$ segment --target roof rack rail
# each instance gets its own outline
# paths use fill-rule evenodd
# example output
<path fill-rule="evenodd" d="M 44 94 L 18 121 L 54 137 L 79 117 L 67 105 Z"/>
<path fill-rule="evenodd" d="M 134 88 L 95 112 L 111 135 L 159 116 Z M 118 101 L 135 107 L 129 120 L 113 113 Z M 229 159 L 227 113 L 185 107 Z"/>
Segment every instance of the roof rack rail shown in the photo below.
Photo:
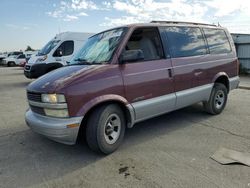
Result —
<path fill-rule="evenodd" d="M 218 26 L 214 24 L 210 24 L 200 23 L 190 22 L 176 21 L 156 21 L 154 20 L 149 23 L 153 23 L 168 24 L 182 24 L 197 25 L 212 26 Z"/>

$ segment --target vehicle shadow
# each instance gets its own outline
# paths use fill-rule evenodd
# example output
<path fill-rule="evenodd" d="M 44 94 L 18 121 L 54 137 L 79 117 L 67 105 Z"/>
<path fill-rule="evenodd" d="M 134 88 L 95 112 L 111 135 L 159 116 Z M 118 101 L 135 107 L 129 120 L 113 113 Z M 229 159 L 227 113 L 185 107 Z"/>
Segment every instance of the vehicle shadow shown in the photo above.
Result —
<path fill-rule="evenodd" d="M 9 67 L 5 65 L 1 65 L 0 63 L 0 68 L 4 68 L 14 70 L 23 70 L 23 67 L 16 66 L 12 67 Z"/>
<path fill-rule="evenodd" d="M 205 112 L 203 108 L 202 104 L 196 104 L 191 106 L 175 111 L 144 121 L 134 125 L 135 126 L 131 129 L 126 129 L 125 142 L 126 142 L 123 147 L 126 148 L 130 146 L 132 143 L 132 145 L 139 144 L 148 140 L 156 138 L 162 135 L 171 134 L 171 132 L 182 129 L 186 127 L 194 125 L 194 123 L 198 123 L 203 120 L 211 118 L 212 116 Z"/>
<path fill-rule="evenodd" d="M 18 88 L 25 88 L 32 82 L 30 81 L 25 81 L 23 82 L 13 82 L 5 83 L 1 83 L 0 88 L 2 87 L 3 88 L 7 88 L 15 90 Z"/>
<path fill-rule="evenodd" d="M 23 75 L 24 76 L 23 70 L 18 70 L 18 73 L 17 71 L 13 72 L 11 72 L 5 75 L 12 76 Z"/>
<path fill-rule="evenodd" d="M 61 177 L 76 170 L 83 168 L 92 163 L 100 159 L 104 158 L 104 156 L 96 154 L 89 149 L 86 144 L 82 145 L 78 144 L 73 146 L 69 146 L 54 142 L 42 136 L 35 133 L 28 129 L 28 130 L 18 132 L 13 134 L 5 135 L 0 137 L 0 167 L 0 181 L 3 187 L 16 187 L 12 184 L 22 187 L 27 187 L 38 184 L 43 183 L 46 178 L 46 182 L 47 181 Z M 0 132 L 0 136 L 4 134 Z M 26 181 L 28 179 L 31 181 Z"/>
<path fill-rule="evenodd" d="M 30 81 L 26 81 L 24 82 L 16 82 L 8 84 L 9 87 L 20 88 L 18 87 L 24 88 L 22 87 L 26 87 L 32 82 Z"/>
<path fill-rule="evenodd" d="M 89 165 L 105 158 L 105 156 L 93 152 L 88 148 L 86 143 L 77 144 L 73 146 L 69 146 L 57 143 L 35 133 L 28 129 L 24 131 L 16 133 L 12 135 L 6 135 L 0 138 L 0 149 L 1 153 L 5 150 L 5 155 L 0 154 L 0 163 L 1 169 L 0 182 L 7 182 L 6 187 L 11 186 L 11 180 L 21 181 L 17 184 L 21 187 L 25 187 L 43 183 L 45 179 L 48 181 L 54 179 L 56 179 L 80 169 L 83 169 Z M 116 152 L 126 152 L 131 146 L 143 143 L 164 135 L 171 134 L 171 132 L 182 129 L 188 126 L 193 126 L 192 122 L 186 120 L 187 117 L 195 118 L 195 121 L 199 121 L 202 119 L 211 117 L 202 110 L 202 106 L 198 104 L 181 110 L 175 111 L 171 113 L 136 124 L 132 129 L 127 129 L 124 142 L 120 148 Z M 26 179 L 31 179 L 31 181 L 23 181 Z M 30 173 L 22 173 L 26 171 Z M 15 152 L 15 155 L 10 153 Z"/>

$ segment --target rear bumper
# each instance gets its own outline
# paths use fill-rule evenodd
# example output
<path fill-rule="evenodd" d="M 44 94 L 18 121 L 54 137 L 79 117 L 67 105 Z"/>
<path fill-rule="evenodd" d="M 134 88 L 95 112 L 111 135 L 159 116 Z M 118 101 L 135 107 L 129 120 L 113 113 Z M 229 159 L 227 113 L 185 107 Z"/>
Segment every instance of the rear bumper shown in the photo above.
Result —
<path fill-rule="evenodd" d="M 30 110 L 28 110 L 25 115 L 25 120 L 27 124 L 33 131 L 45 136 L 52 140 L 69 145 L 71 145 L 75 144 L 77 139 L 78 133 L 82 119 L 84 117 L 63 118 L 54 118 L 43 116 L 40 115 L 35 113 Z M 71 128 L 68 128 L 67 125 L 71 125 L 72 124 L 79 124 L 79 126 Z"/>

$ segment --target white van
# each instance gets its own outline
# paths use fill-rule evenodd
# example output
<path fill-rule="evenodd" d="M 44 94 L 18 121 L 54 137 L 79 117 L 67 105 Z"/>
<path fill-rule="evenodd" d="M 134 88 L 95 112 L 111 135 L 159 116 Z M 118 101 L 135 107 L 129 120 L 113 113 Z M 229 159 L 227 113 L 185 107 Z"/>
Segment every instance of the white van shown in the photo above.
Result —
<path fill-rule="evenodd" d="M 25 66 L 24 71 L 25 76 L 28 78 L 37 78 L 53 70 L 61 67 L 67 64 L 67 63 L 82 46 L 87 39 L 88 38 L 94 34 L 90 33 L 70 32 L 64 32 L 59 34 L 58 34 L 43 47 L 36 55 L 31 57 L 28 62 Z"/>

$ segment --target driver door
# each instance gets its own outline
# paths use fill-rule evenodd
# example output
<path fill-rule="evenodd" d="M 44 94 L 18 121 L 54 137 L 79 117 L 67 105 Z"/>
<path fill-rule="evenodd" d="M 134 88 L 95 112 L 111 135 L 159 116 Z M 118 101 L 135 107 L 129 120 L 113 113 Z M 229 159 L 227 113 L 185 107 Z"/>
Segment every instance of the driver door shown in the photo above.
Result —
<path fill-rule="evenodd" d="M 73 53 L 74 53 L 74 41 L 70 40 L 68 41 L 64 41 L 57 49 L 54 53 L 53 56 L 57 62 L 61 62 L 65 66 L 67 61 L 70 61 L 71 58 Z"/>
<path fill-rule="evenodd" d="M 121 69 L 122 74 L 124 82 L 125 94 L 127 99 L 132 105 L 135 111 L 136 118 L 136 122 L 137 122 L 165 113 L 174 109 L 175 107 L 176 97 L 174 91 L 174 84 L 172 74 L 172 69 L 171 60 L 165 56 L 161 41 L 161 38 L 157 27 L 147 27 L 135 29 L 127 43 L 124 51 L 135 50 L 142 50 L 144 58 L 143 59 L 126 62 L 127 61 L 122 62 Z"/>
<path fill-rule="evenodd" d="M 17 57 L 17 61 L 18 65 L 22 64 L 22 63 L 26 62 L 26 58 L 24 54 L 22 54 Z"/>

